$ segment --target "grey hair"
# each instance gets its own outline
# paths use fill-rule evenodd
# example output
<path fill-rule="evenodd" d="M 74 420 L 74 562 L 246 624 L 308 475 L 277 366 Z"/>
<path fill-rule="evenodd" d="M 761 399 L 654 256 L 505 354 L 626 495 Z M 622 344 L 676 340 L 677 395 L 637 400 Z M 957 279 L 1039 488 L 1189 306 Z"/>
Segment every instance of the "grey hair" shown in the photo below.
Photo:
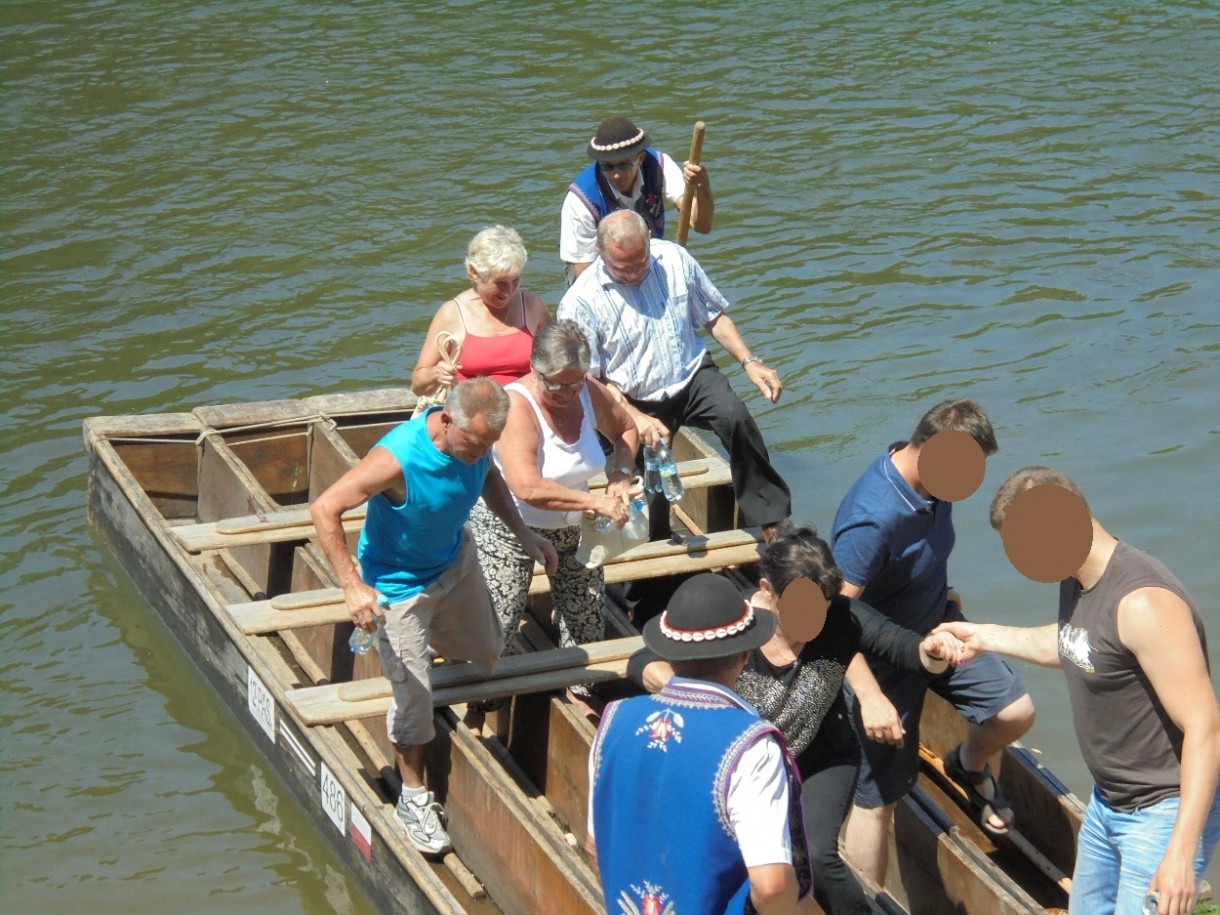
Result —
<path fill-rule="evenodd" d="M 471 241 L 464 262 L 467 268 L 483 278 L 506 276 L 520 276 L 527 260 L 528 253 L 519 234 L 513 229 L 500 225 L 482 229 Z"/>
<path fill-rule="evenodd" d="M 449 413 L 455 423 L 460 429 L 467 430 L 473 417 L 483 414 L 490 430 L 502 433 L 507 420 L 509 405 L 509 397 L 502 387 L 496 382 L 484 377 L 477 377 L 462 382 L 453 387 L 445 401 L 444 410 Z"/>
<path fill-rule="evenodd" d="M 1015 471 L 1002 483 L 992 501 L 990 506 L 989 519 L 992 526 L 997 531 L 1001 529 L 1008 510 L 1019 495 L 1032 488 L 1044 485 L 1052 485 L 1065 489 L 1078 497 L 1088 510 L 1088 505 L 1083 493 L 1077 484 L 1060 471 L 1042 465 L 1031 465 Z"/>
<path fill-rule="evenodd" d="M 598 225 L 596 247 L 599 252 L 604 252 L 607 246 L 612 243 L 618 244 L 631 239 L 641 238 L 646 241 L 650 236 L 648 225 L 640 214 L 633 210 L 616 210 L 602 219 Z"/>
<path fill-rule="evenodd" d="M 587 338 L 580 326 L 570 319 L 560 319 L 542 327 L 535 334 L 530 360 L 531 366 L 542 375 L 557 375 L 572 369 L 579 369 L 582 374 L 587 373 L 591 362 L 591 349 Z"/>

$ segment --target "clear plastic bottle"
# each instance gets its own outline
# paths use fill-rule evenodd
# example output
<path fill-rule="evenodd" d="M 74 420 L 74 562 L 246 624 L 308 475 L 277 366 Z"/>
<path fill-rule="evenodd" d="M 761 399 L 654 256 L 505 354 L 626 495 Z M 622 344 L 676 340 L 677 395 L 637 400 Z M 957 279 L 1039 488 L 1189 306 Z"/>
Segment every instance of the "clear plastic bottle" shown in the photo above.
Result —
<path fill-rule="evenodd" d="M 599 532 L 604 533 L 608 532 L 615 526 L 613 521 L 609 516 L 602 515 L 597 518 L 594 524 L 595 529 Z M 634 499 L 629 506 L 629 515 L 636 514 L 643 510 L 645 503 L 644 497 L 641 495 Z"/>
<path fill-rule="evenodd" d="M 644 445 L 644 489 L 647 494 L 662 492 L 658 452 L 650 446 Z"/>
<path fill-rule="evenodd" d="M 370 632 L 366 631 L 360 627 L 356 627 L 349 638 L 349 647 L 354 654 L 361 655 L 368 653 L 374 647 L 376 636 L 376 631 Z"/>
<path fill-rule="evenodd" d="M 368 653 L 375 646 L 377 634 L 376 628 L 370 633 L 357 625 L 349 638 L 349 647 L 354 654 L 361 655 Z M 383 610 L 389 607 L 390 602 L 385 596 L 378 594 L 377 603 Z"/>
<path fill-rule="evenodd" d="M 677 465 L 667 447 L 663 443 L 657 451 L 662 492 L 670 503 L 675 503 L 682 499 L 684 492 L 684 488 L 680 478 Z"/>

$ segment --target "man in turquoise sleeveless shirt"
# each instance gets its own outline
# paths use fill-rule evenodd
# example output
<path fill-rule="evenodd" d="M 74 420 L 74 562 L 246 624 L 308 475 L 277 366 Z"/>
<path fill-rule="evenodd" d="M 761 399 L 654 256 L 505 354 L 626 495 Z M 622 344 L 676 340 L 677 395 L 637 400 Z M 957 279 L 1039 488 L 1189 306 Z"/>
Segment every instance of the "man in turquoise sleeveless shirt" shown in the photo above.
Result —
<path fill-rule="evenodd" d="M 451 846 L 441 821 L 441 808 L 423 782 L 423 750 L 434 734 L 430 678 L 430 646 L 448 659 L 480 662 L 490 670 L 502 652 L 503 638 L 465 521 L 479 496 L 519 538 L 527 552 L 553 574 L 557 559 L 552 545 L 526 528 L 489 453 L 507 419 L 508 397 L 500 385 L 481 377 L 457 384 L 445 403 L 389 431 L 364 459 L 315 500 L 311 509 L 320 545 L 335 570 L 354 623 L 367 631 L 376 631 L 381 664 L 394 692 L 386 722 L 404 784 L 397 811 L 414 846 L 425 853 L 443 853 Z M 367 501 L 368 509 L 358 548 L 359 569 L 347 545 L 340 516 Z"/>

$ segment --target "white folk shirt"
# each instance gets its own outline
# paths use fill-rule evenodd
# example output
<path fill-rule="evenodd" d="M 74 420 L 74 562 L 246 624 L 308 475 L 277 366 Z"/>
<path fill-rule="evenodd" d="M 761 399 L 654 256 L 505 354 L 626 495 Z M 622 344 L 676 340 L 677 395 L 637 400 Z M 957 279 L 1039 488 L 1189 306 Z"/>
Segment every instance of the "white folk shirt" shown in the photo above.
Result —
<path fill-rule="evenodd" d="M 638 285 L 624 285 L 613 280 L 600 257 L 580 275 L 562 298 L 556 317 L 574 320 L 587 335 L 591 349 L 590 375 L 613 383 L 626 395 L 636 400 L 655 401 L 677 394 L 691 381 L 708 348 L 698 332 L 728 309 L 730 305 L 686 249 L 667 241 L 652 239 L 650 245 L 651 258 L 648 270 Z"/>
<path fill-rule="evenodd" d="M 576 193 L 568 191 L 562 204 L 559 249 L 560 259 L 566 263 L 590 263 L 597 257 L 596 242 L 597 219 Z M 661 158 L 664 195 L 674 207 L 680 207 L 685 191 L 685 181 L 682 169 L 668 154 L 654 150 Z M 633 209 L 642 192 L 643 184 L 642 169 L 637 169 L 635 182 L 629 195 L 621 195 L 611 183 L 611 189 L 623 209 Z"/>

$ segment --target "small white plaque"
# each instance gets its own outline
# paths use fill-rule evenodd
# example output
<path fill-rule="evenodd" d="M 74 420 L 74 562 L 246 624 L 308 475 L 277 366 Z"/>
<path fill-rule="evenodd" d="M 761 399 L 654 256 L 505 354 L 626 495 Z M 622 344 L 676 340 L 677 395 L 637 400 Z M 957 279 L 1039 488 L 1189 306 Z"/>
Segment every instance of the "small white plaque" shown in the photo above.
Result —
<path fill-rule="evenodd" d="M 269 738 L 274 743 L 276 739 L 276 716 L 275 703 L 272 695 L 252 668 L 248 666 L 247 686 L 248 690 L 247 698 L 248 710 Z"/>
<path fill-rule="evenodd" d="M 320 789 L 322 805 L 329 818 L 341 833 L 345 832 L 346 806 L 346 794 L 342 786 L 326 764 L 319 762 Z"/>

